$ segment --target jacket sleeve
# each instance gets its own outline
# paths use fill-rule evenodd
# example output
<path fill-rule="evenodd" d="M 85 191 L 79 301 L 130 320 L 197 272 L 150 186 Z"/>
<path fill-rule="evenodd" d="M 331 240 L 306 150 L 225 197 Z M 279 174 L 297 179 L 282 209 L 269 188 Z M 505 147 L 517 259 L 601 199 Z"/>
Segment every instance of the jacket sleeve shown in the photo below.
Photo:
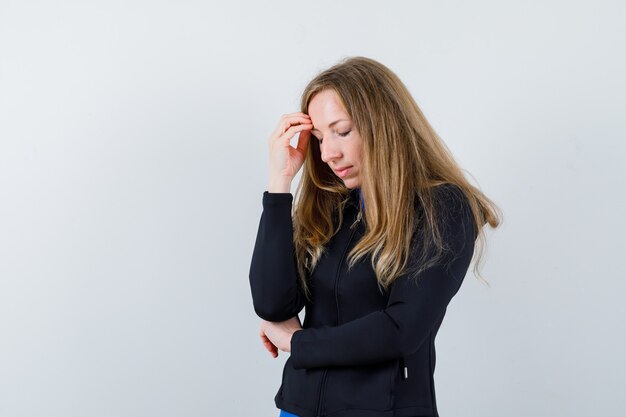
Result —
<path fill-rule="evenodd" d="M 263 209 L 260 220 L 249 272 L 249 277 L 254 309 L 257 315 L 261 318 L 268 321 L 283 321 L 298 315 L 304 305 L 304 297 L 297 270 L 293 239 L 292 209 L 293 197 L 292 193 L 271 193 L 265 190 L 262 201 Z"/>
<path fill-rule="evenodd" d="M 449 303 L 460 287 L 473 256 L 476 232 L 467 200 L 461 199 L 457 193 L 448 193 L 444 200 L 446 208 L 443 219 L 442 235 L 443 243 L 450 248 L 441 262 L 423 271 L 416 279 L 405 274 L 398 277 L 391 287 L 388 302 L 385 308 L 338 326 L 326 326 L 315 328 L 306 328 L 293 333 L 291 341 L 291 363 L 295 369 L 320 367 L 363 365 L 397 358 L 408 355 L 419 349 L 422 344 L 427 339 L 432 328 L 444 314 Z"/>

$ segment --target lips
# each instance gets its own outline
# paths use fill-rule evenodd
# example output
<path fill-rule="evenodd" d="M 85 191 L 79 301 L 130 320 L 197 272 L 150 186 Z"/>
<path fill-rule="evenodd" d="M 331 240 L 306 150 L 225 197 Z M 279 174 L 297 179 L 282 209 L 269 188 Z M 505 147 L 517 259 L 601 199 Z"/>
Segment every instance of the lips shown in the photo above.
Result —
<path fill-rule="evenodd" d="M 336 174 L 340 177 L 344 177 L 349 173 L 352 166 L 346 166 L 335 170 Z"/>

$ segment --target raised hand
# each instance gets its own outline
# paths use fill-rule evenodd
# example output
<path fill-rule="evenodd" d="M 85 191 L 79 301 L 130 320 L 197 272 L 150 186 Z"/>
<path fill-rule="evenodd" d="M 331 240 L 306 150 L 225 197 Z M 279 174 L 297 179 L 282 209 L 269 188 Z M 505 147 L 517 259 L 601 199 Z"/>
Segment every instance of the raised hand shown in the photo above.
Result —
<path fill-rule="evenodd" d="M 307 148 L 311 135 L 311 130 L 313 126 L 311 119 L 307 114 L 300 112 L 282 115 L 279 123 L 269 139 L 269 183 L 268 192 L 290 192 L 290 188 L 291 182 L 303 164 L 306 157 Z M 300 131 L 296 148 L 291 146 L 290 141 Z"/>

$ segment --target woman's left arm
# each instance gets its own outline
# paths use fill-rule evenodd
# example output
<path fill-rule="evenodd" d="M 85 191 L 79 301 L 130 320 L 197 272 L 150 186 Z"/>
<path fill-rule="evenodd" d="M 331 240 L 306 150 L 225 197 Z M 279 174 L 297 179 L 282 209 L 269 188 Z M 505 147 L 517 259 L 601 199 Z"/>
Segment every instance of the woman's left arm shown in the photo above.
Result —
<path fill-rule="evenodd" d="M 408 355 L 418 350 L 446 309 L 453 296 L 457 293 L 466 274 L 474 253 L 475 233 L 474 220 L 465 197 L 460 200 L 459 193 L 447 193 L 446 204 L 451 204 L 449 214 L 443 221 L 442 237 L 445 243 L 450 249 L 444 257 L 443 261 L 423 271 L 416 279 L 405 275 L 398 277 L 391 287 L 388 303 L 385 308 L 338 326 L 327 326 L 298 330 L 293 333 L 290 344 L 292 366 L 296 369 L 331 366 L 345 366 L 367 364 L 389 360 Z"/>

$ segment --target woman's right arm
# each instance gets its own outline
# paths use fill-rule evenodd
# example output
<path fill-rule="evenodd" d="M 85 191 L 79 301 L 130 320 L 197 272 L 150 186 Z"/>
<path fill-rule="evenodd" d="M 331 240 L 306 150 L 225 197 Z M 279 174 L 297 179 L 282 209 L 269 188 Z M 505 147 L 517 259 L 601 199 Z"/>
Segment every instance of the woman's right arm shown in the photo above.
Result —
<path fill-rule="evenodd" d="M 291 181 L 303 164 L 312 126 L 309 116 L 302 113 L 284 114 L 269 140 L 270 163 L 269 168 L 270 177 L 268 191 L 264 192 L 262 201 L 263 207 L 250 267 L 249 278 L 255 312 L 262 319 L 273 322 L 287 320 L 300 312 L 304 305 L 304 297 L 297 268 L 293 236 L 292 210 L 293 196 L 290 192 Z M 290 140 L 299 131 L 297 148 L 291 147 Z"/>
<path fill-rule="evenodd" d="M 254 310 L 259 317 L 265 320 L 274 322 L 287 320 L 300 312 L 304 305 L 304 297 L 297 270 L 293 240 L 292 209 L 293 195 L 289 193 L 271 193 L 265 190 L 262 201 L 263 207 L 252 258 L 249 274 Z"/>

